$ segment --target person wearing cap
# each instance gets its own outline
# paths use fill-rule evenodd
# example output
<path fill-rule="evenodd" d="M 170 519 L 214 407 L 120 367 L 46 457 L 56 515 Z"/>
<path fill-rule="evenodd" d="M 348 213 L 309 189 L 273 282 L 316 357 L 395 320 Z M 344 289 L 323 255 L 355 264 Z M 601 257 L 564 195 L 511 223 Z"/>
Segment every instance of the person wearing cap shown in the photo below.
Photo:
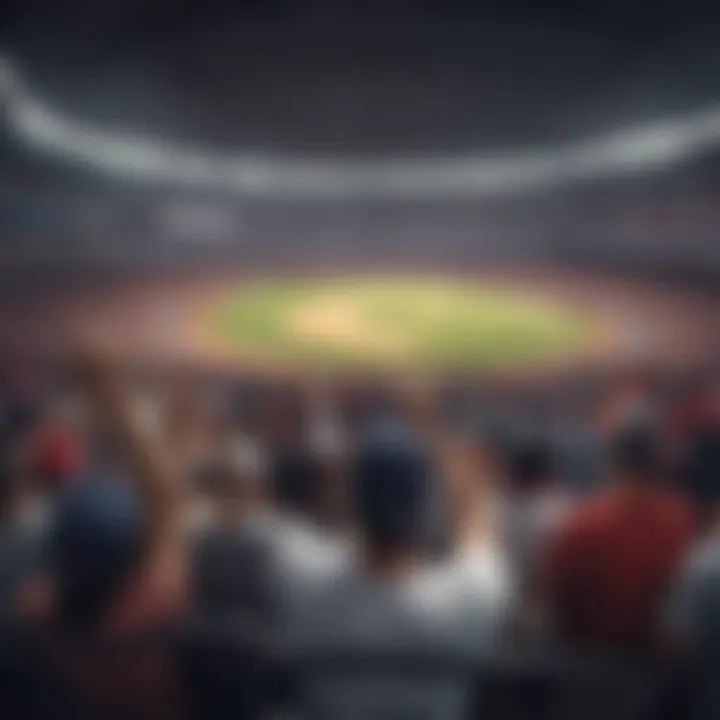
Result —
<path fill-rule="evenodd" d="M 657 650 L 663 604 L 693 538 L 694 522 L 691 506 L 661 486 L 664 472 L 662 449 L 656 428 L 646 421 L 635 421 L 617 431 L 610 448 L 610 462 L 613 468 L 613 481 L 607 489 L 568 514 L 553 539 L 540 569 L 540 583 L 552 626 L 561 642 L 582 650 L 648 654 Z"/>
<path fill-rule="evenodd" d="M 17 399 L 6 406 L 0 426 L 0 578 L 0 614 L 4 618 L 13 614 L 19 591 L 43 570 L 47 563 L 45 548 L 48 534 L 53 522 L 57 501 L 81 479 L 85 469 L 84 449 L 79 437 L 61 424 L 50 421 L 48 409 L 40 403 L 23 402 Z"/>
<path fill-rule="evenodd" d="M 354 461 L 352 484 L 358 539 L 349 564 L 298 600 L 285 635 L 291 656 L 301 665 L 309 663 L 305 698 L 321 716 L 345 718 L 391 717 L 446 718 L 462 717 L 468 700 L 467 687 L 460 677 L 446 676 L 415 682 L 399 679 L 390 665 L 375 673 L 349 669 L 346 677 L 311 665 L 314 655 L 328 653 L 337 655 L 336 669 L 369 653 L 377 660 L 401 652 L 407 657 L 430 652 L 440 659 L 474 657 L 494 646 L 510 601 L 505 568 L 483 532 L 480 509 L 471 502 L 463 503 L 468 517 L 458 518 L 462 533 L 453 555 L 441 561 L 429 562 L 423 550 L 423 528 L 435 475 L 425 450 L 410 433 L 392 423 L 381 422 L 362 445 Z"/>
<path fill-rule="evenodd" d="M 172 631 L 187 609 L 188 568 L 184 532 L 183 482 L 158 437 L 147 433 L 132 411 L 117 368 L 100 350 L 90 349 L 75 357 L 75 368 L 92 401 L 98 417 L 117 438 L 127 461 L 130 479 L 91 477 L 65 492 L 56 504 L 48 545 L 49 561 L 43 577 L 21 592 L 16 618 L 35 640 L 37 658 L 62 688 L 74 709 L 73 716 L 156 718 L 173 713 Z"/>
<path fill-rule="evenodd" d="M 42 493 L 49 499 L 56 499 L 80 482 L 87 468 L 86 455 L 82 440 L 77 433 L 61 426 L 40 429 L 31 448 L 30 468 Z"/>

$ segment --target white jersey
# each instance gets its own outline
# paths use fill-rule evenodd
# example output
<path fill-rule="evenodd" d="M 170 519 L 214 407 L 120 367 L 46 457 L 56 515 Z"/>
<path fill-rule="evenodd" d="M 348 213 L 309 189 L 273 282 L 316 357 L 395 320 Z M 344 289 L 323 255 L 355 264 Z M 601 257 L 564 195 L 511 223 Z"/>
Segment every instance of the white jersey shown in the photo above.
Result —
<path fill-rule="evenodd" d="M 288 593 L 292 597 L 282 598 L 292 602 L 329 578 L 335 576 L 348 563 L 348 545 L 344 538 L 326 531 L 310 522 L 280 513 L 268 513 L 257 518 L 249 524 L 251 532 L 257 537 L 262 539 L 270 551 L 275 579 L 282 594 Z"/>
<path fill-rule="evenodd" d="M 479 549 L 444 563 L 420 569 L 399 580 L 387 581 L 370 577 L 355 564 L 321 586 L 311 589 L 295 608 L 288 640 L 300 664 L 317 653 L 330 652 L 349 659 L 369 652 L 378 657 L 400 653 L 412 656 L 418 653 L 436 655 L 441 658 L 476 659 L 490 652 L 495 645 L 510 602 L 509 584 L 504 564 L 491 549 Z M 470 688 L 464 675 L 416 677 L 384 668 L 374 676 L 371 672 L 328 673 L 320 669 L 310 670 L 306 696 L 318 716 L 342 720 L 377 718 L 451 719 L 464 716 Z"/>

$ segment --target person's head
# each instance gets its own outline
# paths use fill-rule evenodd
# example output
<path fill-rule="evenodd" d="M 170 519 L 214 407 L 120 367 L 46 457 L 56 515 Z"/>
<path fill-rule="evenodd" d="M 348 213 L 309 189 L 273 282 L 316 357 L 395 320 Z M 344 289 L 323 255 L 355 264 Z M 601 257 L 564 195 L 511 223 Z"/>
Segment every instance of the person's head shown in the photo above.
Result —
<path fill-rule="evenodd" d="M 59 427 L 52 427 L 43 430 L 39 433 L 31 450 L 32 457 L 31 462 L 33 472 L 42 491 L 47 492 L 53 495 L 67 490 L 79 480 L 86 468 L 85 450 L 81 441 L 77 434 Z"/>
<path fill-rule="evenodd" d="M 309 518 L 316 518 L 322 511 L 325 482 L 325 468 L 317 455 L 301 443 L 281 449 L 275 455 L 272 462 L 271 475 L 272 496 L 276 505 L 280 510 Z"/>
<path fill-rule="evenodd" d="M 375 549 L 390 551 L 413 551 L 422 539 L 423 524 L 426 519 L 431 490 L 431 476 L 427 459 L 422 450 L 411 436 L 400 427 L 389 425 L 373 431 L 361 446 L 355 461 L 353 476 L 354 504 L 358 524 L 369 546 Z"/>
<path fill-rule="evenodd" d="M 217 514 L 228 519 L 235 520 L 250 513 L 262 504 L 266 496 L 268 480 L 268 462 L 263 447 L 255 441 L 245 438 L 240 438 L 232 441 L 215 456 L 203 470 L 203 491 L 215 505 Z"/>
<path fill-rule="evenodd" d="M 57 613 L 61 623 L 75 630 L 92 631 L 102 622 L 129 577 L 140 563 L 143 538 L 143 521 L 141 505 L 137 496 L 128 486 L 116 480 L 103 480 L 76 487 L 67 494 L 59 504 L 51 539 L 51 546 L 57 585 Z"/>
<path fill-rule="evenodd" d="M 532 494 L 550 487 L 556 478 L 556 459 L 554 450 L 550 441 L 546 438 L 536 435 L 516 439 L 508 449 L 507 462 L 507 478 L 510 491 L 517 494 Z"/>
<path fill-rule="evenodd" d="M 617 430 L 610 444 L 610 456 L 615 475 L 619 482 L 626 485 L 641 486 L 654 484 L 660 479 L 663 469 L 661 445 L 657 430 L 651 423 L 635 422 L 626 425 Z"/>

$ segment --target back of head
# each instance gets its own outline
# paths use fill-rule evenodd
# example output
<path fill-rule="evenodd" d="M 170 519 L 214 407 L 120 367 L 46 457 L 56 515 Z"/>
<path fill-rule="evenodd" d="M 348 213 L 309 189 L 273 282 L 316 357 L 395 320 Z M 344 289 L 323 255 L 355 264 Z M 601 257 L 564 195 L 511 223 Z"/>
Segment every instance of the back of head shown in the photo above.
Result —
<path fill-rule="evenodd" d="M 651 485 L 659 481 L 663 468 L 662 455 L 660 439 L 656 427 L 650 422 L 637 421 L 625 425 L 617 431 L 611 441 L 610 452 L 612 463 L 617 476 L 623 481 L 641 485 Z"/>
<path fill-rule="evenodd" d="M 265 488 L 268 473 L 267 460 L 263 447 L 258 443 L 246 438 L 239 438 L 229 443 L 203 467 L 203 489 L 219 501 L 236 499 L 257 493 Z"/>
<path fill-rule="evenodd" d="M 85 451 L 79 437 L 72 432 L 59 428 L 53 428 L 41 434 L 34 449 L 34 471 L 45 488 L 52 492 L 67 489 L 82 473 L 85 468 Z"/>
<path fill-rule="evenodd" d="M 427 509 L 431 487 L 429 468 L 425 456 L 412 437 L 400 427 L 388 424 L 371 432 L 362 446 L 356 459 L 354 474 L 355 504 L 359 526 L 370 542 L 378 546 L 411 548 L 419 539 Z"/>
<path fill-rule="evenodd" d="M 311 518 L 316 516 L 322 503 L 323 481 L 323 467 L 317 456 L 303 445 L 298 444 L 278 451 L 273 460 L 270 473 L 273 498 L 280 509 Z"/>
<path fill-rule="evenodd" d="M 59 505 L 51 545 L 58 580 L 60 621 L 66 626 L 79 630 L 91 630 L 100 622 L 122 588 L 125 581 L 139 561 L 142 543 L 142 514 L 139 500 L 130 488 L 116 480 L 103 480 L 77 487 L 65 496 Z"/>
<path fill-rule="evenodd" d="M 533 492 L 547 487 L 554 479 L 556 472 L 556 460 L 555 453 L 550 440 L 537 435 L 520 438 L 510 444 L 507 459 L 507 468 L 508 478 L 512 489 L 518 492 Z"/>

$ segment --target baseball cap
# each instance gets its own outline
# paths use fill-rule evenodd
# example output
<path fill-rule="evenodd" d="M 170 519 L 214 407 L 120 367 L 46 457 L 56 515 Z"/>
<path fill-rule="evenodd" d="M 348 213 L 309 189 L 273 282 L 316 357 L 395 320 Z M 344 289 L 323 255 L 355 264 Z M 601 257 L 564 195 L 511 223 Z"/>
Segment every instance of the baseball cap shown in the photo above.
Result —
<path fill-rule="evenodd" d="M 648 421 L 636 420 L 626 424 L 617 431 L 611 442 L 611 456 L 617 469 L 640 475 L 650 476 L 659 471 L 662 464 L 662 458 L 661 445 L 658 430 L 655 424 Z"/>
<path fill-rule="evenodd" d="M 431 486 L 428 462 L 422 449 L 409 432 L 398 425 L 385 422 L 371 430 L 361 447 L 355 462 L 354 476 L 356 508 L 360 525 L 372 540 L 383 543 L 404 543 L 418 540 L 430 497 Z"/>
<path fill-rule="evenodd" d="M 36 447 L 34 462 L 34 470 L 45 479 L 51 481 L 58 481 L 80 474 L 85 466 L 85 451 L 82 443 L 76 434 L 57 428 L 41 436 Z"/>
<path fill-rule="evenodd" d="M 51 539 L 51 548 L 59 577 L 63 609 L 68 619 L 78 622 L 85 622 L 95 617 L 111 599 L 139 555 L 143 533 L 143 514 L 139 497 L 127 484 L 116 478 L 109 479 L 101 478 L 86 482 L 73 489 L 59 502 Z"/>

